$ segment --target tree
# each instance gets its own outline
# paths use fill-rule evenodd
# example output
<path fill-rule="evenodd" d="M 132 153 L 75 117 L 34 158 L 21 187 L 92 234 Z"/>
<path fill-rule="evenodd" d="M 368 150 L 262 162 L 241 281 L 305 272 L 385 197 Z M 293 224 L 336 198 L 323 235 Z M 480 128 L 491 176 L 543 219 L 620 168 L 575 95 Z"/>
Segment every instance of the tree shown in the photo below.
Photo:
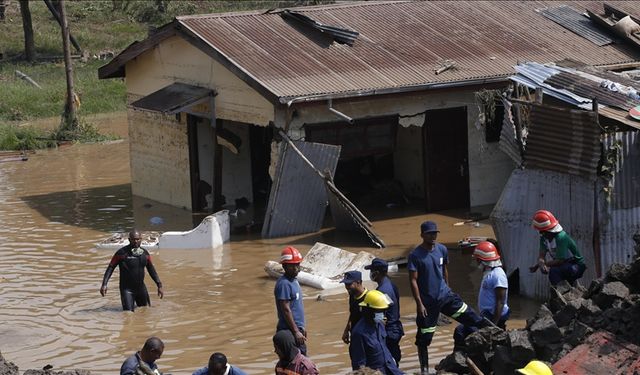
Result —
<path fill-rule="evenodd" d="M 35 61 L 35 46 L 34 37 L 31 14 L 28 0 L 19 0 L 20 8 L 22 19 L 24 33 L 25 53 L 25 59 L 28 61 Z"/>
<path fill-rule="evenodd" d="M 78 125 L 76 114 L 76 96 L 74 91 L 73 74 L 73 67 L 71 59 L 69 29 L 67 20 L 64 0 L 59 0 L 59 8 L 63 41 L 64 62 L 65 66 L 67 87 L 67 92 L 63 118 L 63 127 L 72 131 L 77 129 Z"/>

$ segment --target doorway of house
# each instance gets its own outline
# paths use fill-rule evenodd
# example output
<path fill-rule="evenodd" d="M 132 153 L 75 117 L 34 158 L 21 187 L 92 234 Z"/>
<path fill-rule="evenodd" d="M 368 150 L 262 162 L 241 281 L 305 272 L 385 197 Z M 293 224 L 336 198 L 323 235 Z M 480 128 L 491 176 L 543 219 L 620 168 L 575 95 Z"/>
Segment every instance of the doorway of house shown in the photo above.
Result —
<path fill-rule="evenodd" d="M 195 213 L 210 213 L 212 202 L 213 170 L 214 153 L 213 152 L 213 132 L 209 121 L 211 120 L 191 115 L 187 115 L 187 128 L 189 147 L 189 156 L 192 211 Z"/>
<path fill-rule="evenodd" d="M 425 196 L 426 210 L 430 212 L 459 208 L 468 208 L 470 203 L 469 192 L 467 114 L 467 107 L 456 107 L 454 108 L 433 110 L 427 111 L 423 128 L 423 146 L 425 185 Z"/>

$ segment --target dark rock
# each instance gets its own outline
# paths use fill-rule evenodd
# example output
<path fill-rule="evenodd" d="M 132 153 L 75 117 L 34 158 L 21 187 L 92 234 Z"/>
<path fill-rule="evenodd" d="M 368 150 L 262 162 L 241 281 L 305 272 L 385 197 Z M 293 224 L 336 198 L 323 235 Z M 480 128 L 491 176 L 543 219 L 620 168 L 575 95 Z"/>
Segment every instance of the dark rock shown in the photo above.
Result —
<path fill-rule="evenodd" d="M 558 327 L 563 327 L 569 324 L 575 317 L 582 304 L 583 298 L 578 298 L 580 299 L 575 299 L 568 302 L 561 310 L 556 313 L 553 317 Z"/>
<path fill-rule="evenodd" d="M 560 294 L 564 294 L 568 292 L 572 289 L 572 286 L 565 280 L 561 280 L 557 285 L 556 283 L 555 288 Z"/>
<path fill-rule="evenodd" d="M 596 304 L 603 310 L 604 310 L 612 306 L 612 303 L 617 299 L 623 299 L 629 296 L 629 290 L 623 283 L 618 281 L 613 282 L 605 283 L 601 290 L 593 299 Z"/>
<path fill-rule="evenodd" d="M 582 300 L 582 304 L 578 312 L 578 320 L 588 325 L 592 326 L 599 320 L 602 310 L 589 299 Z"/>
<path fill-rule="evenodd" d="M 547 306 L 547 305 L 543 304 L 539 309 L 534 318 L 532 319 L 527 319 L 527 322 L 526 329 L 529 330 L 532 324 L 536 322 L 536 321 L 545 317 L 549 317 L 552 318 L 553 316 L 552 312 L 551 312 Z"/>
<path fill-rule="evenodd" d="M 511 356 L 510 349 L 508 346 L 499 345 L 495 348 L 494 355 L 492 360 L 491 367 L 494 375 L 511 375 L 515 373 L 518 364 L 514 362 Z"/>
<path fill-rule="evenodd" d="M 607 282 L 618 281 L 625 283 L 628 281 L 629 276 L 631 269 L 631 265 L 621 264 L 615 263 L 610 266 L 605 279 Z"/>
<path fill-rule="evenodd" d="M 532 341 L 536 347 L 543 347 L 548 345 L 554 343 L 561 341 L 562 337 L 561 333 L 559 329 L 552 316 L 546 314 L 545 316 L 537 320 L 533 323 L 529 329 Z"/>
<path fill-rule="evenodd" d="M 7 362 L 3 357 L 1 353 L 0 354 L 0 375 L 19 375 L 18 367 L 14 364 L 11 362 Z"/>
<path fill-rule="evenodd" d="M 459 374 L 464 374 L 469 373 L 469 368 L 466 362 L 466 356 L 463 352 L 455 351 L 440 361 L 440 363 L 436 366 L 436 370 L 438 370 L 438 374 L 441 374 L 441 371 L 454 373 Z"/>
<path fill-rule="evenodd" d="M 579 321 L 573 320 L 565 329 L 565 337 L 564 339 L 565 343 L 573 347 L 578 345 L 583 342 L 585 338 L 592 334 L 594 331 L 592 328 Z"/>
<path fill-rule="evenodd" d="M 511 350 L 511 358 L 518 364 L 523 363 L 527 363 L 535 357 L 535 351 L 532 343 L 529 337 L 528 331 L 524 330 L 512 330 L 508 332 L 508 333 Z"/>
<path fill-rule="evenodd" d="M 35 370 L 32 369 L 25 371 L 23 375 L 90 375 L 90 372 L 86 370 L 80 370 L 62 371 L 40 370 Z"/>
<path fill-rule="evenodd" d="M 583 295 L 583 298 L 587 299 L 591 298 L 597 294 L 601 291 L 604 284 L 604 280 L 600 279 L 596 279 L 591 282 L 591 283 L 587 290 Z"/>
<path fill-rule="evenodd" d="M 551 343 L 542 347 L 538 347 L 537 354 L 537 359 L 542 361 L 549 362 L 556 362 L 551 359 L 557 358 L 558 354 L 562 351 L 563 347 L 563 342 L 554 342 L 556 343 Z"/>

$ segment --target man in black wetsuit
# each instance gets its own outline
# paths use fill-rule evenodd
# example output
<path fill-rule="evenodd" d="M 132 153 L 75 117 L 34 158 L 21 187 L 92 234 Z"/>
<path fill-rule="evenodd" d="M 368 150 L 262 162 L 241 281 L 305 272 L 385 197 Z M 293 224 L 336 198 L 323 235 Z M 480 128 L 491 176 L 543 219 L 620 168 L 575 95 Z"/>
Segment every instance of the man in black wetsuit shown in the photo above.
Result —
<path fill-rule="evenodd" d="M 144 283 L 145 271 L 145 267 L 158 288 L 158 295 L 162 300 L 163 296 L 163 291 L 162 284 L 151 260 L 151 256 L 147 250 L 140 247 L 142 241 L 140 233 L 136 230 L 129 232 L 129 240 L 130 244 L 119 249 L 113 256 L 105 272 L 100 290 L 101 295 L 105 296 L 107 289 L 107 284 L 116 266 L 120 268 L 120 281 L 119 285 L 123 310 L 127 310 L 134 311 L 136 306 L 144 306 L 151 305 L 150 298 Z"/>

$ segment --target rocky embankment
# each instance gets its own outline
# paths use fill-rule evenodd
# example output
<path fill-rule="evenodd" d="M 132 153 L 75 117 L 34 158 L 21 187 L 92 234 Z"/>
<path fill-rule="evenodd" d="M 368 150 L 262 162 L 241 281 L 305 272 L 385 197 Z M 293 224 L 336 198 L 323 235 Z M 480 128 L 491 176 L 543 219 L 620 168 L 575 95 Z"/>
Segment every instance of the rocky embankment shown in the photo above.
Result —
<path fill-rule="evenodd" d="M 85 370 L 59 371 L 53 371 L 51 367 L 48 364 L 44 369 L 38 370 L 31 369 L 24 371 L 23 375 L 90 375 L 90 372 Z M 6 361 L 0 352 L 0 375 L 19 375 L 20 373 L 18 366 L 17 366 L 11 362 Z"/>
<path fill-rule="evenodd" d="M 567 283 L 562 283 L 551 289 L 551 299 L 541 306 L 535 317 L 528 320 L 525 329 L 509 330 L 505 331 L 495 327 L 484 328 L 468 336 L 465 342 L 467 352 L 457 351 L 444 358 L 437 367 L 439 374 L 474 374 L 467 357 L 485 374 L 513 374 L 515 369 L 523 367 L 533 358 L 553 364 L 580 344 L 595 331 L 604 330 L 633 344 L 640 345 L 640 235 L 634 235 L 636 258 L 629 264 L 613 264 L 603 278 L 593 281 L 587 289 L 581 286 L 572 287 Z"/>

